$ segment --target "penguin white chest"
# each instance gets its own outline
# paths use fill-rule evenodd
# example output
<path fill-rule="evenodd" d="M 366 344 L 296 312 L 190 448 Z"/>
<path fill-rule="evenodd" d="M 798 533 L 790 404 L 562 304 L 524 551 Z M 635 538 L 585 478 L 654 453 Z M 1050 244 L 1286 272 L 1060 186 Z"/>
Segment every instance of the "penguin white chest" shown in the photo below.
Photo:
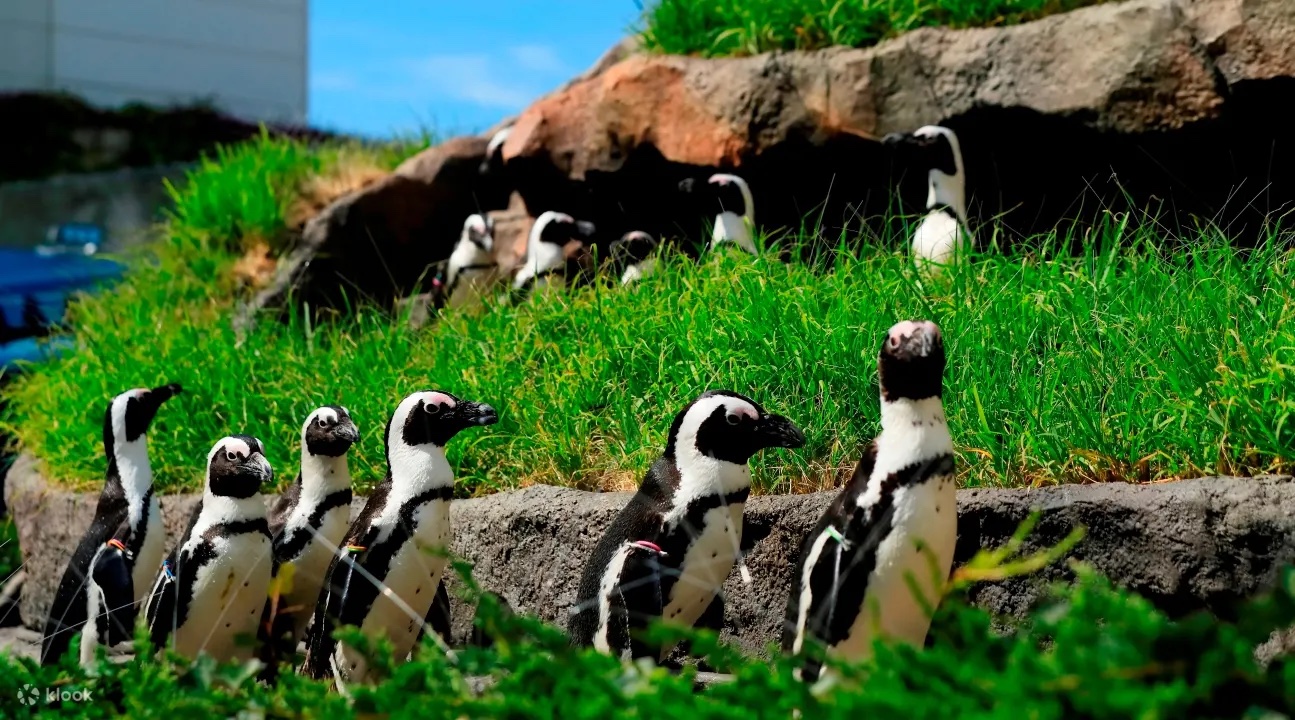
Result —
<path fill-rule="evenodd" d="M 955 482 L 952 475 L 940 475 L 920 484 L 896 490 L 892 530 L 878 545 L 875 567 L 869 576 L 864 602 L 846 638 L 828 652 L 847 658 L 869 657 L 874 637 L 921 646 L 932 621 L 925 608 L 938 606 L 941 590 L 949 575 L 956 541 L 957 520 Z M 914 596 L 908 576 L 921 594 L 921 600 Z"/>
<path fill-rule="evenodd" d="M 958 256 L 966 252 L 968 243 L 961 224 L 954 216 L 943 210 L 934 210 L 925 217 L 914 232 L 912 243 L 912 251 L 917 261 L 924 261 L 942 265 L 957 261 Z"/>
<path fill-rule="evenodd" d="M 621 282 L 623 285 L 643 279 L 650 276 L 655 271 L 655 258 L 649 258 L 641 262 L 633 264 L 627 267 L 622 275 Z"/>
<path fill-rule="evenodd" d="M 731 211 L 725 211 L 718 214 L 715 219 L 715 223 L 712 235 L 712 247 L 724 242 L 731 241 L 749 252 L 756 252 L 750 226 L 744 217 Z"/>
<path fill-rule="evenodd" d="M 397 658 L 403 658 L 412 648 L 431 604 L 447 562 L 446 558 L 434 551 L 448 548 L 450 541 L 449 501 L 431 500 L 423 505 L 414 516 L 413 536 L 394 555 L 384 580 L 388 588 L 407 605 L 416 618 L 385 594 L 379 595 L 362 624 L 363 629 L 367 635 L 385 634 L 392 643 Z"/>
<path fill-rule="evenodd" d="M 136 555 L 132 572 L 133 594 L 136 603 L 142 608 L 145 600 L 149 595 L 153 581 L 156 577 L 163 562 L 166 538 L 158 499 L 154 496 L 151 500 L 147 509 L 146 532 L 144 542 Z"/>
<path fill-rule="evenodd" d="M 314 607 L 328 569 L 340 543 L 344 537 L 349 524 L 349 505 L 344 505 L 330 510 L 324 515 L 320 524 L 303 550 L 292 562 L 293 567 L 291 587 L 280 597 L 279 610 L 293 613 L 294 636 L 301 637 Z"/>
<path fill-rule="evenodd" d="M 249 659 L 255 648 L 255 636 L 268 593 L 271 574 L 271 540 L 262 533 L 252 532 L 210 540 L 215 557 L 195 572 L 185 623 L 176 630 L 174 637 L 176 651 L 190 658 L 204 652 L 221 661 Z"/>
<path fill-rule="evenodd" d="M 743 524 L 744 503 L 734 503 L 727 506 L 712 508 L 703 515 L 702 525 L 686 551 L 678 570 L 679 575 L 670 592 L 669 600 L 663 611 L 663 621 L 687 627 L 694 625 L 717 595 L 736 561 L 740 546 Z"/>

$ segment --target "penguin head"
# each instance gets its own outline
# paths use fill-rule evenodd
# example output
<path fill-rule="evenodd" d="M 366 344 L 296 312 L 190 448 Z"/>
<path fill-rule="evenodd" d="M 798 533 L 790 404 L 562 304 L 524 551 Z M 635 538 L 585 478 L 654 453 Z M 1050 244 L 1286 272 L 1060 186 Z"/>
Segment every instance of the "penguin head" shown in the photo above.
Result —
<path fill-rule="evenodd" d="M 323 406 L 312 412 L 303 425 L 302 434 L 303 451 L 311 456 L 342 457 L 358 439 L 358 430 L 347 409 L 341 406 Z"/>
<path fill-rule="evenodd" d="M 708 179 L 707 184 L 715 203 L 714 213 L 731 212 L 741 216 L 752 210 L 748 207 L 750 196 L 750 191 L 747 182 L 738 175 L 727 173 L 718 173 L 713 175 Z"/>
<path fill-rule="evenodd" d="M 465 221 L 459 243 L 469 242 L 476 246 L 481 252 L 490 253 L 493 249 L 493 240 L 494 222 L 492 218 L 478 214 L 471 214 Z"/>
<path fill-rule="evenodd" d="M 927 207 L 943 204 L 953 207 L 965 223 L 965 185 L 963 164 L 958 137 L 951 129 L 936 124 L 922 127 L 911 133 L 890 133 L 883 138 L 883 143 L 899 150 L 910 157 L 913 166 L 927 169 L 928 175 L 928 192 Z"/>
<path fill-rule="evenodd" d="M 393 445 L 418 446 L 432 445 L 443 448 L 457 433 L 469 427 L 490 425 L 498 422 L 498 415 L 490 405 L 460 399 L 446 391 L 430 390 L 413 393 L 402 400 L 391 418 L 387 432 L 388 456 Z"/>
<path fill-rule="evenodd" d="M 906 320 L 895 324 L 889 330 L 881 347 L 878 367 L 882 401 L 889 402 L 905 399 L 913 401 L 942 396 L 942 381 L 946 360 L 941 330 L 934 322 L 922 320 Z"/>
<path fill-rule="evenodd" d="M 528 237 L 527 258 L 518 278 L 519 282 L 568 266 L 568 262 L 583 263 L 587 260 L 589 247 L 595 232 L 594 224 L 587 221 L 578 221 L 569 214 L 553 211 L 546 211 L 537 218 Z"/>
<path fill-rule="evenodd" d="M 495 133 L 488 142 L 484 159 L 479 166 L 479 172 L 483 175 L 503 167 L 502 147 L 513 129 L 511 124 Z"/>
<path fill-rule="evenodd" d="M 609 249 L 609 255 L 614 266 L 620 270 L 646 260 L 658 246 L 658 241 L 645 231 L 634 230 L 626 233 L 619 239 L 612 243 Z"/>
<path fill-rule="evenodd" d="M 114 446 L 135 442 L 144 436 L 161 405 L 182 391 L 181 385 L 176 382 L 151 389 L 139 388 L 127 391 L 116 396 L 110 403 L 105 415 L 104 424 L 104 442 L 111 457 Z"/>
<path fill-rule="evenodd" d="M 788 418 L 770 413 L 750 398 L 728 390 L 712 390 L 704 393 L 678 413 L 673 422 L 664 456 L 681 464 L 691 458 L 702 457 L 743 465 L 756 453 L 763 449 L 776 447 L 797 448 L 805 444 L 805 436 Z"/>
<path fill-rule="evenodd" d="M 208 457 L 208 492 L 214 496 L 240 499 L 249 498 L 259 493 L 262 484 L 271 481 L 273 476 L 272 468 L 265 456 L 264 446 L 258 438 L 242 435 L 224 437 L 214 445 Z"/>

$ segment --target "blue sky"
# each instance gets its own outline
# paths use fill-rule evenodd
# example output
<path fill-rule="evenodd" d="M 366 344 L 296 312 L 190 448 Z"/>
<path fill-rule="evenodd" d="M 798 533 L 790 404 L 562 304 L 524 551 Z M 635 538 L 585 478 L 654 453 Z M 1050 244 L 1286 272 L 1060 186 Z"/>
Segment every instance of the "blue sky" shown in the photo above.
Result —
<path fill-rule="evenodd" d="M 624 35 L 640 14 L 634 0 L 314 0 L 310 3 L 309 114 L 312 126 L 375 137 L 415 132 L 425 127 L 442 134 L 484 130 L 590 65 Z"/>

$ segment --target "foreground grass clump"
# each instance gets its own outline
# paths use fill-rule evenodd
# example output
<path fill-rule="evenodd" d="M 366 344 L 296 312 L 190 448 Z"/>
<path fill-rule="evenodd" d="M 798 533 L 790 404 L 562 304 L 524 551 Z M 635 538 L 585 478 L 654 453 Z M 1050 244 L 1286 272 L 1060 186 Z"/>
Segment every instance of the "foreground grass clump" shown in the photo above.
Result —
<path fill-rule="evenodd" d="M 1095 4 L 1105 0 L 909 0 L 683 0 L 656 0 L 645 10 L 640 34 L 646 48 L 659 52 L 713 57 L 750 55 L 777 50 L 811 50 L 834 46 L 865 47 L 923 26 L 974 27 L 1010 25 Z"/>
<path fill-rule="evenodd" d="M 122 664 L 102 660 L 90 679 L 70 655 L 61 665 L 41 669 L 34 661 L 0 655 L 0 712 L 9 719 L 42 714 L 72 718 L 407 718 L 604 718 L 785 719 L 797 711 L 808 720 L 869 717 L 944 718 L 1286 718 L 1295 712 L 1295 658 L 1281 655 L 1264 666 L 1255 661 L 1254 648 L 1295 620 L 1295 571 L 1284 572 L 1275 591 L 1236 608 L 1237 622 L 1222 622 L 1203 612 L 1172 622 L 1143 598 L 1118 589 L 1080 566 L 1077 585 L 1058 589 L 1027 621 L 1005 635 L 993 630 L 991 617 L 956 594 L 942 602 L 925 649 L 879 647 L 873 664 L 839 669 L 857 687 L 813 694 L 792 676 L 793 665 L 770 648 L 773 661 L 749 657 L 717 644 L 713 635 L 686 633 L 714 667 L 733 678 L 694 692 L 692 670 L 677 674 L 649 665 L 626 665 L 606 655 L 571 648 L 562 631 L 529 618 L 501 615 L 491 596 L 484 597 L 478 617 L 498 640 L 492 649 L 462 649 L 450 657 L 428 642 L 411 662 L 392 668 L 376 647 L 370 663 L 385 679 L 375 686 L 349 688 L 351 699 L 285 671 L 274 689 L 255 682 L 256 666 L 216 666 L 204 659 L 194 664 L 145 652 Z M 91 693 L 91 701 L 48 704 L 46 689 Z"/>
<path fill-rule="evenodd" d="M 70 311 L 78 349 L 64 358 L 33 369 L 11 387 L 7 422 L 53 477 L 82 487 L 97 487 L 103 472 L 100 432 L 104 404 L 121 389 L 177 381 L 186 392 L 163 409 L 150 434 L 156 483 L 165 491 L 197 489 L 210 443 L 231 432 L 261 436 L 282 481 L 294 477 L 301 421 L 317 405 L 337 402 L 351 409 L 363 436 L 352 454 L 352 471 L 361 482 L 375 482 L 384 472 L 382 428 L 399 397 L 419 388 L 440 387 L 500 409 L 501 423 L 457 439 L 450 449 L 462 491 L 472 495 L 539 482 L 590 488 L 631 488 L 663 446 L 670 419 L 681 406 L 707 388 L 734 388 L 795 420 L 809 437 L 803 450 L 766 452 L 753 462 L 757 487 L 766 492 L 832 487 L 879 428 L 875 357 L 886 328 L 901 318 L 930 317 L 943 327 L 949 355 L 945 400 L 963 485 L 1015 485 L 1111 479 L 1141 480 L 1290 469 L 1295 437 L 1295 255 L 1272 238 L 1245 252 L 1206 232 L 1172 251 L 1155 229 L 1118 221 L 1096 231 L 1076 257 L 1049 250 L 1070 245 L 1070 238 L 1046 238 L 1035 250 L 989 251 L 950 272 L 942 283 L 921 282 L 904 256 L 867 241 L 858 253 L 839 252 L 823 267 L 722 254 L 699 264 L 673 259 L 649 280 L 628 288 L 590 288 L 538 297 L 516 306 L 494 304 L 478 315 L 448 314 L 427 329 L 410 331 L 402 320 L 365 307 L 331 324 L 261 322 L 240 347 L 228 320 L 232 294 L 219 289 L 231 256 L 172 240 L 114 291 L 77 301 Z"/>

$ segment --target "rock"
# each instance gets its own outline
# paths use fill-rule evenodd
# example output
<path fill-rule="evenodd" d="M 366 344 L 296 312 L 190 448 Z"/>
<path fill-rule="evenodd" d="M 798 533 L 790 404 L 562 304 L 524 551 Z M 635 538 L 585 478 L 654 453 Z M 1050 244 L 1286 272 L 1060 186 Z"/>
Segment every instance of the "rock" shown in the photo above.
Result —
<path fill-rule="evenodd" d="M 1285 0 L 1133 0 L 1094 6 L 1015 26 L 971 29 L 923 28 L 870 48 L 774 53 L 731 59 L 636 55 L 538 101 L 519 115 L 502 152 L 530 210 L 560 209 L 592 219 L 616 237 L 626 228 L 660 233 L 692 219 L 671 215 L 670 189 L 681 177 L 732 168 L 752 181 L 758 222 L 768 230 L 799 227 L 805 216 L 818 212 L 829 229 L 846 228 L 859 212 L 869 215 L 892 209 L 891 188 L 902 179 L 906 208 L 919 208 L 925 200 L 925 177 L 896 177 L 895 159 L 872 141 L 887 133 L 942 122 L 962 137 L 974 217 L 1000 217 L 1021 233 L 1056 227 L 1058 219 L 1082 213 L 1077 198 L 1093 209 L 1161 207 L 1183 219 L 1192 214 L 1228 219 L 1227 202 L 1239 182 L 1269 183 L 1270 168 L 1295 163 L 1295 150 L 1272 110 L 1295 110 L 1295 5 Z M 1295 180 L 1275 179 L 1259 215 L 1295 201 Z"/>
<path fill-rule="evenodd" d="M 390 176 L 341 198 L 307 223 L 297 246 L 281 260 L 274 279 L 240 313 L 235 325 L 245 328 L 255 311 L 282 303 L 288 297 L 315 307 L 335 306 L 365 298 L 389 305 L 393 299 L 409 294 L 423 282 L 429 266 L 448 257 L 461 232 L 464 219 L 473 212 L 507 207 L 508 191 L 495 177 L 479 172 L 487 141 L 478 137 L 456 137 L 405 160 Z"/>
<path fill-rule="evenodd" d="M 1271 585 L 1278 569 L 1295 561 L 1295 480 L 1289 477 L 1209 478 L 1154 485 L 1073 485 L 1036 489 L 968 489 L 959 491 L 959 539 L 955 563 L 965 563 L 980 548 L 1001 547 L 1035 506 L 1044 512 L 1026 548 L 1038 548 L 1056 543 L 1078 522 L 1088 526 L 1088 536 L 1071 555 L 1090 563 L 1117 583 L 1139 591 L 1173 616 L 1204 608 L 1226 614 L 1232 603 Z M 513 609 L 565 627 L 583 564 L 607 525 L 630 497 L 630 493 L 594 493 L 547 486 L 535 486 L 521 490 L 454 502 L 450 513 L 456 531 L 452 551 L 474 564 L 474 575 L 484 589 L 500 595 Z M 756 496 L 747 505 L 743 544 L 750 585 L 735 571 L 726 582 L 726 638 L 751 652 L 762 653 L 779 639 L 792 568 L 803 538 L 835 494 L 823 494 Z M 16 519 L 29 574 L 23 593 L 22 618 L 29 627 L 40 626 L 68 557 L 92 516 L 96 495 L 63 492 L 44 485 L 30 456 L 23 455 L 13 470 L 5 493 Z M 1032 577 L 979 586 L 972 593 L 973 601 L 995 613 L 1020 616 L 1039 596 L 1041 584 L 1068 576 L 1060 563 Z M 162 504 L 169 537 L 174 541 L 185 525 L 196 496 L 166 496 Z M 450 581 L 456 639 L 467 637 L 473 611 L 457 599 L 457 579 Z M 356 497 L 351 514 L 357 514 L 365 499 Z"/>

